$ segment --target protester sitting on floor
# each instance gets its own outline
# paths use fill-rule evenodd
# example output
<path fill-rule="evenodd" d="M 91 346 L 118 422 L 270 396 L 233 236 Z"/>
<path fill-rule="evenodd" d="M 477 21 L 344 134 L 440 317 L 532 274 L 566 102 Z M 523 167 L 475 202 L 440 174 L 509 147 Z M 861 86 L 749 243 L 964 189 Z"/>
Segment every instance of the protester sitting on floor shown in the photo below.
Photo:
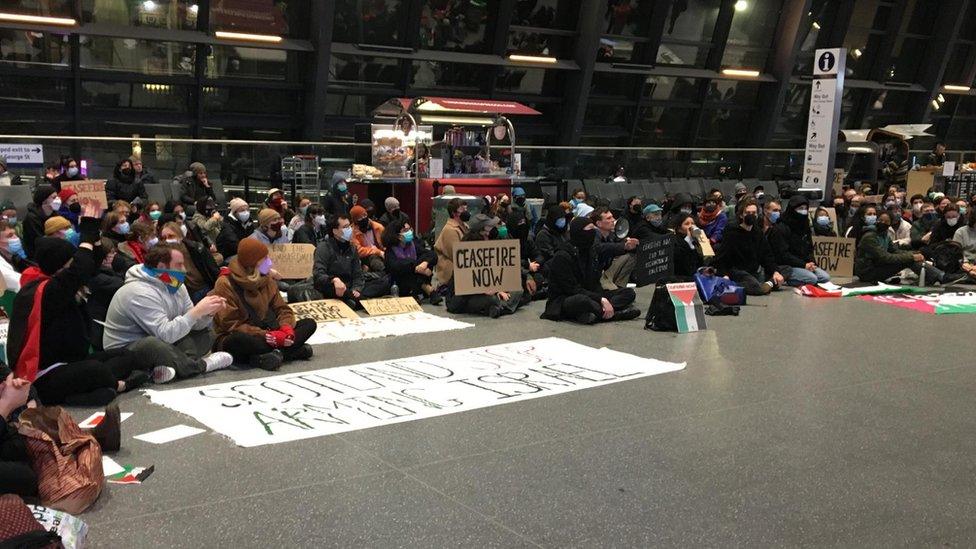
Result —
<path fill-rule="evenodd" d="M 419 302 L 426 297 L 432 305 L 439 305 L 443 299 L 434 291 L 432 284 L 433 270 L 437 262 L 437 254 L 428 248 L 422 239 L 416 238 L 410 224 L 395 220 L 384 228 L 382 239 L 386 252 L 384 257 L 385 269 L 391 279 L 391 283 L 397 285 L 399 296 L 412 296 Z"/>
<path fill-rule="evenodd" d="M 3 272 L 4 278 L 7 279 L 7 290 L 17 291 L 19 286 L 11 286 L 10 279 L 19 280 L 19 276 L 13 276 L 31 266 L 35 264 L 27 259 L 26 253 L 23 248 L 23 243 L 14 230 L 8 225 L 4 221 L 0 220 L 0 263 L 0 268 Z"/>
<path fill-rule="evenodd" d="M 181 228 L 181 232 L 185 235 L 189 232 L 185 225 L 187 218 L 186 210 L 183 204 L 175 201 L 167 201 L 163 207 L 163 213 L 157 223 L 157 227 L 160 227 L 165 224 L 171 222 L 175 222 L 179 224 Z"/>
<path fill-rule="evenodd" d="M 344 299 L 352 308 L 359 308 L 361 299 L 375 298 L 387 294 L 389 289 L 389 279 L 385 277 L 370 280 L 368 285 L 363 273 L 362 268 L 353 240 L 353 230 L 348 216 L 341 214 L 332 218 L 329 224 L 330 238 L 317 246 L 314 256 L 313 277 L 314 287 L 327 298 Z"/>
<path fill-rule="evenodd" d="M 0 221 L 5 221 L 8 227 L 14 230 L 18 238 L 23 239 L 23 225 L 18 218 L 18 214 L 16 206 L 11 200 L 7 199 L 0 202 Z"/>
<path fill-rule="evenodd" d="M 577 217 L 570 223 L 570 245 L 561 247 L 554 255 L 550 269 L 549 292 L 544 313 L 541 318 L 555 321 L 569 320 L 588 325 L 599 321 L 620 320 L 630 320 L 640 316 L 640 311 L 632 307 L 637 295 L 632 288 L 605 290 L 600 283 L 602 273 L 594 246 L 596 227 L 588 218 Z"/>
<path fill-rule="evenodd" d="M 102 235 L 112 239 L 118 245 L 126 241 L 131 230 L 129 222 L 122 216 L 115 212 L 110 212 L 104 216 L 102 223 Z"/>
<path fill-rule="evenodd" d="M 215 340 L 211 328 L 213 316 L 226 306 L 225 298 L 217 296 L 207 296 L 194 306 L 183 283 L 186 277 L 183 253 L 177 247 L 161 242 L 147 253 L 145 264 L 132 267 L 126 274 L 125 283 L 112 299 L 106 316 L 103 344 L 109 350 L 126 348 L 142 357 L 144 366 L 151 369 L 152 380 L 157 383 L 166 383 L 177 377 L 183 378 L 228 367 L 234 361 L 230 354 L 222 352 L 209 353 Z"/>
<path fill-rule="evenodd" d="M 255 239 L 267 245 L 274 244 L 286 244 L 291 242 L 291 235 L 287 228 L 281 215 L 277 212 L 269 208 L 265 208 L 260 211 L 258 215 L 258 225 L 249 238 Z"/>
<path fill-rule="evenodd" d="M 698 212 L 698 221 L 713 247 L 717 247 L 721 243 L 723 234 L 729 220 L 721 208 L 721 201 L 713 197 L 706 198 L 703 208 Z"/>
<path fill-rule="evenodd" d="M 97 350 L 102 350 L 103 330 L 102 324 L 105 320 L 110 303 L 115 294 L 124 284 L 124 273 L 120 274 L 112 267 L 118 253 L 114 241 L 108 238 L 102 237 L 100 242 L 106 258 L 99 264 L 98 269 L 87 284 L 90 294 L 87 301 L 88 311 L 92 319 L 96 321 L 92 323 L 92 346 Z"/>
<path fill-rule="evenodd" d="M 924 256 L 920 253 L 909 251 L 901 251 L 897 249 L 887 233 L 891 221 L 888 212 L 881 212 L 876 223 L 865 225 L 857 244 L 854 265 L 854 273 L 861 282 L 872 283 L 886 280 L 897 275 L 907 267 L 917 274 L 921 271 L 921 264 L 924 260 Z M 941 272 L 939 272 L 937 278 L 941 279 Z"/>
<path fill-rule="evenodd" d="M 236 253 L 240 240 L 248 237 L 254 232 L 255 224 L 252 219 L 248 203 L 240 198 L 233 198 L 229 204 L 229 214 L 222 224 L 221 231 L 217 238 L 216 245 L 219 252 L 228 260 Z"/>
<path fill-rule="evenodd" d="M 58 195 L 61 200 L 61 206 L 58 212 L 59 215 L 67 219 L 76 230 L 81 210 L 81 206 L 77 192 L 71 189 L 63 189 Z"/>
<path fill-rule="evenodd" d="M 129 202 L 122 200 L 116 200 L 112 205 L 111 211 L 117 213 L 130 222 L 135 221 L 129 216 L 134 216 L 133 211 L 133 207 Z M 108 214 L 108 211 L 104 212 Z"/>
<path fill-rule="evenodd" d="M 522 270 L 523 287 L 532 300 L 545 299 L 547 294 L 548 281 L 542 267 L 543 261 L 542 255 L 538 252 L 533 241 L 529 237 L 529 222 L 525 217 L 522 208 L 515 206 L 506 221 L 506 225 L 508 232 L 508 238 L 517 239 L 520 244 L 520 254 Z"/>
<path fill-rule="evenodd" d="M 623 213 L 623 218 L 627 219 L 630 228 L 628 236 L 635 238 L 634 233 L 638 225 L 643 219 L 643 201 L 641 197 L 635 195 L 627 198 L 625 209 Z"/>
<path fill-rule="evenodd" d="M 43 185 L 34 190 L 32 203 L 28 205 L 27 213 L 24 221 L 23 244 L 28 257 L 35 260 L 35 241 L 39 238 L 44 236 L 44 224 L 50 218 L 58 215 L 58 211 L 61 206 L 61 200 L 53 187 Z"/>
<path fill-rule="evenodd" d="M 350 215 L 353 225 L 353 241 L 356 245 L 357 251 L 365 271 L 379 272 L 383 271 L 384 265 L 383 259 L 384 255 L 384 248 L 382 243 L 383 225 L 369 219 L 365 209 L 358 205 L 350 208 Z"/>
<path fill-rule="evenodd" d="M 354 204 L 353 197 L 349 191 L 347 182 L 339 176 L 335 175 L 333 177 L 334 181 L 330 195 L 326 197 L 323 203 L 323 207 L 328 214 L 332 217 L 339 215 L 349 216 L 349 210 Z"/>
<path fill-rule="evenodd" d="M 953 240 L 961 245 L 964 259 L 961 269 L 971 277 L 976 277 L 976 208 L 969 208 L 965 217 L 966 223 L 957 230 L 953 236 Z"/>
<path fill-rule="evenodd" d="M 294 218 L 294 212 L 289 209 L 288 204 L 284 196 L 284 193 L 281 189 L 273 188 L 268 191 L 268 196 L 265 202 L 265 207 L 269 208 L 279 213 L 287 224 L 293 216 Z"/>
<path fill-rule="evenodd" d="M 158 182 L 157 177 L 146 169 L 140 157 L 134 155 L 129 157 L 129 159 L 132 165 L 134 174 L 134 182 L 143 186 L 150 184 L 157 184 Z M 145 195 L 140 195 L 144 198 L 145 198 Z"/>
<path fill-rule="evenodd" d="M 548 272 L 548 265 L 557 250 L 568 243 L 567 234 L 568 225 L 572 218 L 572 214 L 567 212 L 561 205 L 553 205 L 548 208 L 546 218 L 543 226 L 536 234 L 534 242 L 543 266 L 543 272 Z"/>
<path fill-rule="evenodd" d="M 873 204 L 863 204 L 854 215 L 844 235 L 845 237 L 858 239 L 863 233 L 866 226 L 874 225 L 877 221 L 878 208 Z"/>
<path fill-rule="evenodd" d="M 379 221 L 384 227 L 396 221 L 403 223 L 409 223 L 410 219 L 408 215 L 403 212 L 400 208 L 400 202 L 394 197 L 387 197 L 384 201 L 384 205 L 385 213 L 380 217 Z"/>
<path fill-rule="evenodd" d="M 437 254 L 436 277 L 438 285 L 446 285 L 453 277 L 453 264 L 454 245 L 462 239 L 468 230 L 467 222 L 471 219 L 467 203 L 459 198 L 453 198 L 448 203 L 446 207 L 449 218 L 435 241 L 434 249 Z"/>
<path fill-rule="evenodd" d="M 836 233 L 834 229 L 832 220 L 827 209 L 823 207 L 818 207 L 816 210 L 812 229 L 814 236 L 831 237 L 837 237 Z"/>
<path fill-rule="evenodd" d="M 292 243 L 300 244 L 300 243 L 317 245 L 328 238 L 328 233 L 326 228 L 327 220 L 324 210 L 319 204 L 312 204 L 306 209 L 305 216 L 305 222 L 297 228 L 292 237 Z"/>
<path fill-rule="evenodd" d="M 763 213 L 762 226 L 762 231 L 765 235 L 778 222 L 782 214 L 782 205 L 778 199 L 770 199 L 765 201 L 762 207 Z"/>
<path fill-rule="evenodd" d="M 572 191 L 571 195 L 570 205 L 575 216 L 587 215 L 580 212 L 580 206 L 587 204 L 588 195 L 584 189 L 580 188 L 577 188 Z"/>
<path fill-rule="evenodd" d="M 696 213 L 695 201 L 693 196 L 689 193 L 684 192 L 680 192 L 675 195 L 669 210 L 667 221 L 667 226 L 673 226 L 675 220 L 679 214 L 689 214 L 695 217 L 696 227 L 699 223 Z"/>
<path fill-rule="evenodd" d="M 65 240 L 77 246 L 79 243 L 79 234 L 75 230 L 67 219 L 59 216 L 56 216 L 48 219 L 45 223 L 45 236 L 60 238 Z"/>
<path fill-rule="evenodd" d="M 137 388 L 147 381 L 145 373 L 140 371 L 139 358 L 132 353 L 122 352 L 91 354 L 91 320 L 84 300 L 79 298 L 83 288 L 90 281 L 104 257 L 101 247 L 97 219 L 84 216 L 80 223 L 82 240 L 77 248 L 62 239 L 46 237 L 37 240 L 39 271 L 32 280 L 24 280 L 22 288 L 14 300 L 6 349 L 8 359 L 17 377 L 33 383 L 42 402 L 47 405 L 64 404 L 84 406 L 100 406 L 111 402 L 117 394 Z"/>
<path fill-rule="evenodd" d="M 208 198 L 198 201 L 195 206 L 195 212 L 191 219 L 191 223 L 198 228 L 201 235 L 205 240 L 206 245 L 215 244 L 222 228 L 223 218 L 216 208 L 216 203 L 212 198 Z"/>
<path fill-rule="evenodd" d="M 71 157 L 64 157 L 61 165 L 62 171 L 54 180 L 52 184 L 55 191 L 60 192 L 62 189 L 62 182 L 80 181 L 85 179 L 85 176 L 81 172 L 77 161 Z"/>
<path fill-rule="evenodd" d="M 922 204 L 919 218 L 913 223 L 912 230 L 912 239 L 913 247 L 917 247 L 928 244 L 931 238 L 930 231 L 932 230 L 939 218 L 938 214 L 935 209 L 935 205 L 930 201 L 926 200 Z"/>
<path fill-rule="evenodd" d="M 310 359 L 314 351 L 306 342 L 316 330 L 315 320 L 305 318 L 296 322 L 295 315 L 281 296 L 276 283 L 269 275 L 272 264 L 267 246 L 253 239 L 242 239 L 236 255 L 230 262 L 227 274 L 220 276 L 212 294 L 223 298 L 228 305 L 214 315 L 214 324 L 216 335 L 215 350 L 231 353 L 236 364 L 245 364 L 266 370 L 276 370 L 286 361 Z"/>
<path fill-rule="evenodd" d="M 488 215 L 493 216 L 501 220 L 505 220 L 511 211 L 511 199 L 506 193 L 499 193 L 495 195 L 488 208 Z"/>
<path fill-rule="evenodd" d="M 694 236 L 692 232 L 695 228 L 694 219 L 690 214 L 682 214 L 675 218 L 673 229 L 673 255 L 674 275 L 691 281 L 696 273 L 705 263 L 703 251 L 699 242 Z"/>
<path fill-rule="evenodd" d="M 930 246 L 948 240 L 952 240 L 956 231 L 962 226 L 961 219 L 958 206 L 953 203 L 947 203 L 942 212 L 941 217 L 934 225 L 929 234 L 929 240 L 925 243 Z"/>
<path fill-rule="evenodd" d="M 38 478 L 32 466 L 32 460 L 28 452 L 26 441 L 19 433 L 13 416 L 16 411 L 26 406 L 30 398 L 30 381 L 17 378 L 11 373 L 0 379 L 0 494 L 15 494 L 24 498 L 36 498 L 38 494 Z M 0 370 L 7 371 L 5 367 Z"/>
<path fill-rule="evenodd" d="M 119 268 L 119 260 L 116 261 L 116 270 L 122 273 L 126 271 L 133 265 L 143 263 L 147 252 L 152 247 L 157 244 L 159 240 L 153 226 L 147 221 L 140 220 L 133 223 L 130 227 L 128 238 L 117 245 L 117 253 L 123 257 L 120 259 L 128 265 L 123 269 Z M 117 241 L 110 237 L 106 237 L 115 242 Z"/>
<path fill-rule="evenodd" d="M 611 290 L 626 287 L 636 264 L 635 256 L 631 253 L 636 247 L 639 241 L 633 238 L 620 239 L 616 237 L 614 231 L 616 220 L 609 210 L 601 207 L 592 212 L 588 217 L 596 228 L 594 245 L 598 264 L 604 272 L 601 278 L 601 284 L 604 289 Z"/>
<path fill-rule="evenodd" d="M 309 207 L 312 205 L 312 201 L 306 196 L 301 196 L 298 200 L 298 206 L 297 210 L 288 222 L 288 229 L 294 234 L 299 228 L 305 224 Z"/>
<path fill-rule="evenodd" d="M 761 222 L 758 217 L 759 210 L 756 200 L 752 198 L 746 198 L 739 203 L 736 218 L 736 224 L 726 227 L 722 245 L 717 252 L 712 264 L 721 275 L 728 276 L 739 285 L 743 286 L 748 295 L 766 295 L 786 281 L 779 271 L 772 252 L 761 228 Z"/>
<path fill-rule="evenodd" d="M 185 280 L 184 284 L 192 302 L 197 303 L 213 289 L 220 273 L 220 269 L 207 249 L 200 243 L 185 238 L 180 231 L 179 225 L 174 222 L 168 222 L 160 228 L 160 241 L 174 247 L 180 251 L 184 259 L 185 273 Z"/>
<path fill-rule="evenodd" d="M 896 246 L 900 248 L 909 248 L 911 245 L 911 232 L 912 226 L 903 216 L 903 212 L 901 206 L 897 205 L 887 208 L 892 225 L 889 231 L 889 235 Z"/>
<path fill-rule="evenodd" d="M 163 214 L 162 205 L 155 201 L 149 201 L 140 217 L 141 220 L 148 222 L 157 227 Z"/>
<path fill-rule="evenodd" d="M 632 228 L 631 236 L 639 241 L 645 241 L 650 240 L 657 236 L 668 234 L 668 229 L 664 223 L 662 208 L 659 205 L 651 203 L 644 207 L 642 211 L 643 216 L 636 228 Z"/>
<path fill-rule="evenodd" d="M 137 199 L 148 200 L 147 192 L 143 183 L 142 179 L 136 181 L 136 174 L 130 158 L 127 158 L 120 161 L 115 167 L 113 173 L 114 177 L 105 185 L 105 191 L 108 202 L 121 199 L 131 203 Z"/>
<path fill-rule="evenodd" d="M 380 221 L 382 225 L 382 223 L 376 213 L 376 209 L 375 205 L 372 200 L 368 199 L 359 200 L 359 205 L 363 207 L 366 210 L 368 218 L 375 221 Z"/>
<path fill-rule="evenodd" d="M 199 162 L 193 162 L 189 166 L 187 171 L 174 180 L 180 185 L 180 194 L 179 201 L 182 206 L 189 207 L 193 206 L 196 202 L 207 197 L 215 198 L 214 191 L 209 181 L 206 166 Z"/>
<path fill-rule="evenodd" d="M 735 219 L 737 206 L 742 199 L 748 195 L 748 190 L 745 184 L 739 182 L 734 185 L 733 200 L 727 207 L 725 212 L 728 220 Z"/>
<path fill-rule="evenodd" d="M 809 201 L 805 196 L 797 194 L 792 196 L 789 200 L 787 209 L 780 219 L 768 230 L 766 237 L 776 262 L 783 271 L 789 284 L 795 286 L 828 282 L 831 276 L 814 262 L 812 234 L 809 218 Z"/>
<path fill-rule="evenodd" d="M 922 206 L 926 199 L 924 195 L 920 194 L 915 194 L 910 198 L 911 210 L 911 217 L 910 221 L 913 223 L 922 219 Z"/>
<path fill-rule="evenodd" d="M 495 291 L 487 293 L 471 295 L 455 295 L 454 282 L 453 276 L 446 284 L 446 303 L 448 312 L 455 314 L 467 314 L 480 315 L 496 318 L 503 315 L 514 313 L 522 304 L 522 292 L 511 292 Z M 462 240 L 465 242 L 498 239 L 500 219 L 483 214 L 479 214 L 470 219 L 469 228 Z"/>

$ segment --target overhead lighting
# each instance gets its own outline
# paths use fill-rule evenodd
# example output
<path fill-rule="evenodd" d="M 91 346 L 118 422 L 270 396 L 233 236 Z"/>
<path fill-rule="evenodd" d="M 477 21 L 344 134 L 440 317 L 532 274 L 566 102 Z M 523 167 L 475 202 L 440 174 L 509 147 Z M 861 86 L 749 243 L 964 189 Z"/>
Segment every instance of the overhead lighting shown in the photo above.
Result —
<path fill-rule="evenodd" d="M 950 84 L 943 85 L 943 90 L 949 91 L 964 92 L 968 92 L 972 89 L 970 86 Z"/>
<path fill-rule="evenodd" d="M 938 111 L 941 107 L 940 103 L 936 100 L 932 100 L 931 104 L 932 104 L 934 110 Z"/>
<path fill-rule="evenodd" d="M 243 33 L 223 31 L 216 31 L 214 35 L 218 38 L 233 40 L 252 41 L 258 42 L 277 43 L 282 42 L 282 37 L 274 35 Z"/>
<path fill-rule="evenodd" d="M 511 61 L 521 62 L 538 63 L 554 64 L 558 62 L 557 58 L 544 56 L 536 56 L 526 55 L 512 54 L 507 57 Z"/>
<path fill-rule="evenodd" d="M 46 25 L 73 26 L 77 23 L 75 19 L 71 18 L 65 18 L 17 14 L 5 13 L 0 13 L 0 21 L 26 23 L 30 23 Z"/>
<path fill-rule="evenodd" d="M 735 10 L 740 12 L 745 10 L 748 9 L 748 2 L 745 0 L 738 0 L 734 5 Z"/>
<path fill-rule="evenodd" d="M 820 30 L 821 28 L 820 24 L 817 22 L 815 20 L 812 24 L 812 27 L 816 30 Z"/>
<path fill-rule="evenodd" d="M 756 70 L 748 69 L 733 69 L 727 68 L 722 70 L 722 74 L 729 76 L 756 78 L 760 76 L 760 71 Z"/>
<path fill-rule="evenodd" d="M 152 0 L 145 0 L 142 4 L 143 8 L 147 11 L 154 11 L 157 7 L 156 3 Z"/>
<path fill-rule="evenodd" d="M 194 5 L 189 6 L 189 11 L 194 14 L 197 14 L 199 10 L 199 6 L 196 4 L 192 4 Z"/>
<path fill-rule="evenodd" d="M 441 116 L 433 115 L 423 115 L 419 123 L 446 124 L 471 125 L 489 126 L 494 124 L 494 120 L 490 118 L 464 117 Z"/>
<path fill-rule="evenodd" d="M 944 103 L 946 100 L 943 94 L 939 93 L 941 94 L 938 94 L 937 99 L 940 103 Z"/>
<path fill-rule="evenodd" d="M 856 58 L 860 58 L 861 57 L 863 53 L 861 49 L 857 48 L 855 48 L 852 52 L 852 56 Z"/>

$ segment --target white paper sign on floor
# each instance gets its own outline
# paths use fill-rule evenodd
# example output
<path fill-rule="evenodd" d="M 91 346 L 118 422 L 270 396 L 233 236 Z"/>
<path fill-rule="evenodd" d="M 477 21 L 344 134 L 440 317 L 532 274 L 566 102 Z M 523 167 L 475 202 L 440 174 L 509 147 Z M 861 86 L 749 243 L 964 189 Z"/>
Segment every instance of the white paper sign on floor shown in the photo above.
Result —
<path fill-rule="evenodd" d="M 597 349 L 558 338 L 548 338 L 398 359 L 193 388 L 147 392 L 152 402 L 188 415 L 245 447 L 285 442 L 427 418 L 599 386 L 683 369 L 685 365 L 643 358 L 607 349 Z"/>
<path fill-rule="evenodd" d="M 413 312 L 394 315 L 337 320 L 318 324 L 316 331 L 307 343 L 312 345 L 343 342 L 392 336 L 453 330 L 473 327 L 475 325 L 458 321 L 450 318 L 442 317 L 422 312 Z"/>

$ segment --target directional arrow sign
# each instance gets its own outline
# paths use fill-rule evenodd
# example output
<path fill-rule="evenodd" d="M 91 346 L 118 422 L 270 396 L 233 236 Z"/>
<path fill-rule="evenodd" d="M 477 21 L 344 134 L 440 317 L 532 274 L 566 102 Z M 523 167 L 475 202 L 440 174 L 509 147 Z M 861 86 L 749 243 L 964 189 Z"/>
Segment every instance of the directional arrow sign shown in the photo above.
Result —
<path fill-rule="evenodd" d="M 43 156 L 43 146 L 39 144 L 14 144 L 0 143 L 0 156 L 5 157 L 9 165 L 23 165 L 42 166 L 44 161 Z"/>

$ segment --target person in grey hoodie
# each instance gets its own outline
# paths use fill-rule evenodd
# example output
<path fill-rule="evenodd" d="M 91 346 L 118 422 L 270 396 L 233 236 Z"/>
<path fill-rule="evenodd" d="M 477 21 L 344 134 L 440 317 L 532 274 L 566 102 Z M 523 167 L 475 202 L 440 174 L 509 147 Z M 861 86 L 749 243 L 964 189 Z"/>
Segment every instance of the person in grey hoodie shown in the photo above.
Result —
<path fill-rule="evenodd" d="M 194 306 L 183 283 L 185 279 L 184 256 L 177 247 L 166 244 L 158 244 L 147 253 L 144 264 L 132 266 L 127 272 L 124 285 L 117 291 L 110 304 L 105 321 L 103 343 L 105 349 L 125 348 L 142 353 L 150 363 L 152 378 L 155 383 L 166 383 L 177 377 L 182 378 L 229 367 L 233 361 L 232 356 L 224 352 L 210 353 L 215 337 L 211 328 L 213 316 L 226 306 L 225 300 L 217 296 L 207 296 Z"/>

